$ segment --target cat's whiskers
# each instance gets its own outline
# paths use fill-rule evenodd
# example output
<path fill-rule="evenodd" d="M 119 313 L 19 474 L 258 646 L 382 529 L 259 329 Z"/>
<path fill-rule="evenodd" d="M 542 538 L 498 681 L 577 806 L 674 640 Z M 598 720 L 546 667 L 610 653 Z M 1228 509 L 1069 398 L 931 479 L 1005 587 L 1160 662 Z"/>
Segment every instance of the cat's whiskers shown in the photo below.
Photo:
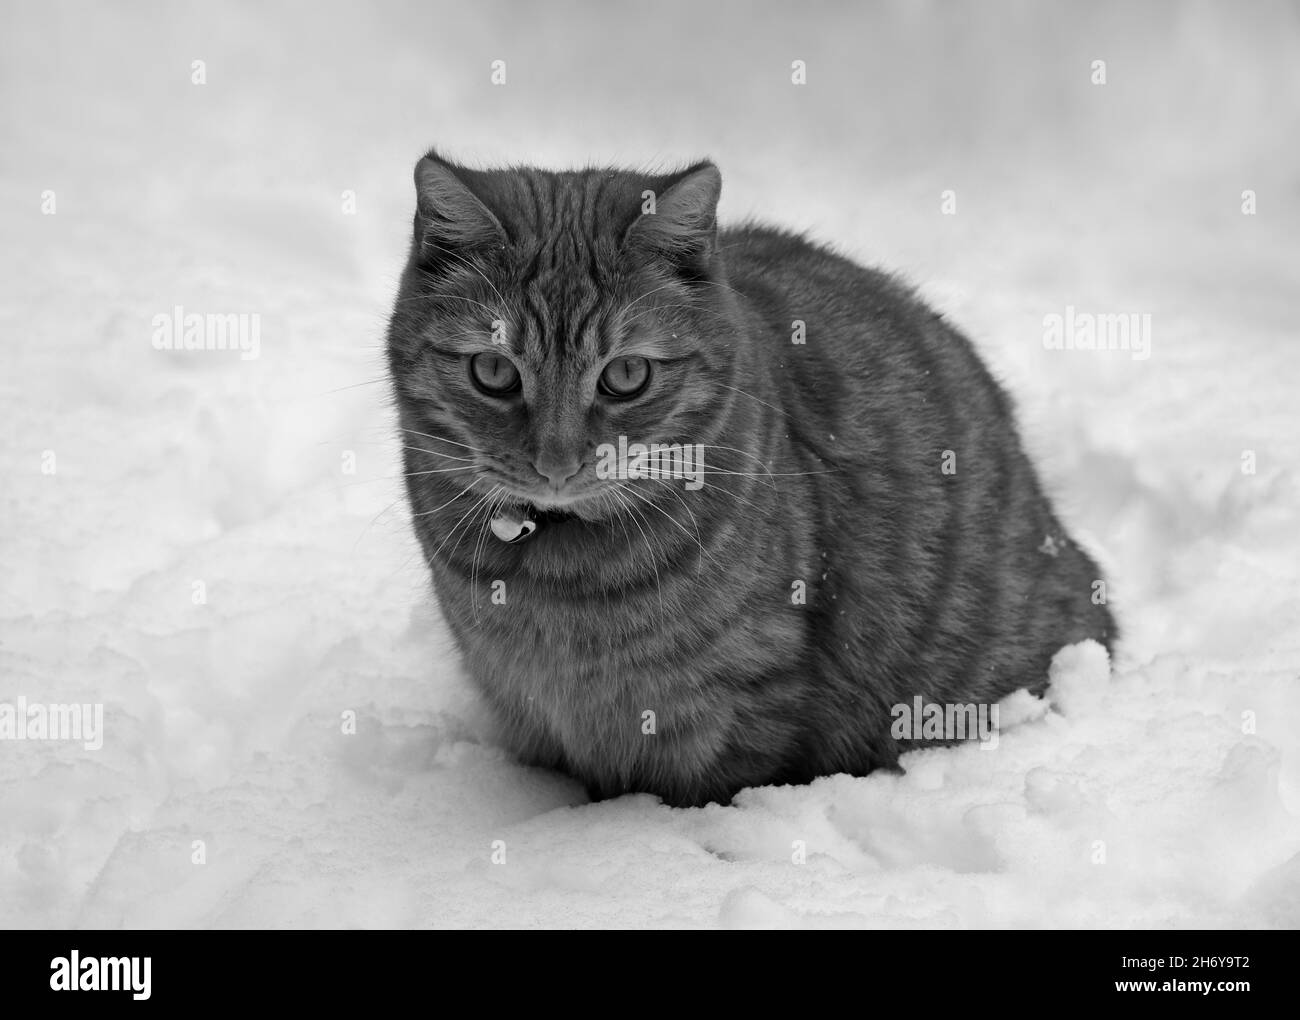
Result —
<path fill-rule="evenodd" d="M 755 461 L 760 465 L 770 474 L 770 470 L 766 462 L 756 455 L 751 452 L 737 448 L 715 444 L 698 444 L 700 448 L 707 450 L 711 449 L 737 453 L 750 458 Z"/>
<path fill-rule="evenodd" d="M 715 483 L 705 482 L 704 488 L 725 494 L 729 496 L 733 499 L 761 515 L 768 512 L 765 508 L 749 500 L 724 486 Z"/>
<path fill-rule="evenodd" d="M 321 395 L 331 395 L 355 388 L 372 385 L 379 383 L 392 383 L 391 375 L 355 383 L 324 391 L 323 390 Z"/>
<path fill-rule="evenodd" d="M 661 620 L 666 614 L 666 608 L 663 600 L 662 585 L 657 563 L 656 554 L 648 536 L 646 529 L 642 527 L 642 520 L 649 528 L 649 523 L 628 499 L 625 493 L 621 491 L 622 487 L 615 483 L 616 488 L 612 490 L 631 517 L 633 523 L 641 534 L 647 550 L 652 568 L 655 574 L 656 586 L 661 613 Z"/>
<path fill-rule="evenodd" d="M 704 548 L 698 537 L 692 535 L 682 524 L 669 514 L 653 500 L 643 494 L 638 492 L 631 486 L 623 483 L 615 482 L 615 486 L 647 504 L 660 513 L 686 536 L 694 541 L 699 549 L 702 556 L 706 555 L 721 569 L 725 572 L 725 566 L 709 553 Z"/>
<path fill-rule="evenodd" d="M 600 490 L 599 496 L 603 500 L 607 500 L 611 519 L 617 519 L 624 534 L 626 546 L 631 547 L 631 538 L 626 526 L 625 515 L 620 511 L 624 508 L 618 498 L 618 494 L 610 488 Z"/>
<path fill-rule="evenodd" d="M 668 491 L 677 499 L 692 521 L 696 537 L 696 543 L 700 548 L 701 554 L 697 561 L 697 575 L 702 572 L 703 562 L 703 554 L 702 537 L 697 519 L 680 493 L 665 479 L 650 479 L 668 487 Z"/>
<path fill-rule="evenodd" d="M 702 481 L 702 488 L 712 491 L 720 492 L 729 496 L 733 499 L 761 514 L 767 512 L 764 508 L 727 488 L 719 484 Z M 672 485 L 669 480 L 662 479 L 657 480 L 662 484 Z"/>
<path fill-rule="evenodd" d="M 790 415 L 785 411 L 740 388 L 723 383 L 717 383 L 721 387 L 743 395 L 772 410 L 789 419 Z"/>
<path fill-rule="evenodd" d="M 769 480 L 784 477 L 801 477 L 837 473 L 838 469 L 833 469 L 799 472 L 779 472 L 762 474 L 738 471 L 721 468 L 711 465 L 705 465 L 702 474 L 731 475 L 735 476 Z"/>
<path fill-rule="evenodd" d="M 477 622 L 478 616 L 479 595 L 477 583 L 479 560 L 492 519 L 497 510 L 508 497 L 508 493 L 501 492 L 488 504 L 479 527 L 479 533 L 471 560 L 471 599 L 472 609 Z"/>
<path fill-rule="evenodd" d="M 696 462 L 692 474 L 707 475 L 729 475 L 737 477 L 752 478 L 762 483 L 768 488 L 775 492 L 778 488 L 775 480 L 777 476 L 769 472 L 762 474 L 735 470 L 706 462 L 701 460 Z"/>
<path fill-rule="evenodd" d="M 426 433 L 403 427 L 401 427 L 401 431 L 451 445 L 460 447 L 476 453 L 484 453 L 485 451 L 460 442 L 448 439 L 444 437 Z"/>
<path fill-rule="evenodd" d="M 455 524 L 444 539 L 429 557 L 430 564 L 436 557 L 460 528 L 478 508 L 482 506 L 503 487 L 495 485 L 489 491 L 470 507 Z"/>
<path fill-rule="evenodd" d="M 475 464 L 479 462 L 474 458 L 459 457 L 427 449 L 423 447 L 406 445 L 398 445 L 396 449 L 414 451 L 449 460 L 458 461 L 470 464 Z M 385 442 L 362 440 L 351 440 L 347 445 L 363 445 L 380 446 L 389 449 L 393 448 L 390 442 Z M 326 445 L 327 441 L 318 445 Z"/>
<path fill-rule="evenodd" d="M 356 537 L 350 554 L 355 555 L 357 549 L 361 541 L 380 518 L 386 514 L 401 501 L 401 496 L 379 511 L 367 524 Z"/>
<path fill-rule="evenodd" d="M 445 503 L 431 510 L 414 513 L 413 517 L 432 515 L 441 511 L 469 493 L 473 486 L 483 479 L 476 475 L 467 486 Z"/>
<path fill-rule="evenodd" d="M 403 472 L 396 475 L 378 475 L 370 478 L 360 479 L 338 483 L 338 488 L 355 486 L 365 484 L 371 484 L 381 481 L 391 482 L 402 478 L 445 473 L 462 473 L 475 471 L 475 467 L 450 467 L 423 471 Z"/>
<path fill-rule="evenodd" d="M 416 446 L 402 445 L 399 449 L 415 451 L 439 458 L 470 464 L 476 464 L 477 460 L 473 458 L 458 457 L 441 453 Z"/>
<path fill-rule="evenodd" d="M 479 524 L 480 529 L 486 523 L 490 515 L 494 494 L 490 492 L 486 501 L 480 501 L 480 505 L 473 509 L 464 529 L 448 554 L 448 561 L 452 558 L 465 538 L 472 530 L 482 511 L 483 519 Z M 473 581 L 471 576 L 471 605 L 476 611 L 476 596 L 472 588 Z M 474 562 L 471 558 L 471 567 Z"/>

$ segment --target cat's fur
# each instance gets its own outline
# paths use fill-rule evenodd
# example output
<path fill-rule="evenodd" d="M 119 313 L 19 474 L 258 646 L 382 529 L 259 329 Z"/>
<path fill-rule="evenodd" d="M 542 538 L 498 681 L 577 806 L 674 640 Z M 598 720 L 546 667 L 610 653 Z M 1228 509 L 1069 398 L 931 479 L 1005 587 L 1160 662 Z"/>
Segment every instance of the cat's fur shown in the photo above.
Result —
<path fill-rule="evenodd" d="M 415 234 L 388 336 L 414 525 L 466 667 L 501 722 L 503 741 L 524 761 L 576 775 L 597 798 L 645 790 L 679 806 L 727 800 L 741 788 L 890 766 L 912 742 L 891 738 L 891 706 L 914 702 L 993 703 L 1019 687 L 1041 692 L 1051 656 L 1066 644 L 1093 637 L 1109 647 L 1117 631 L 1107 608 L 1092 601 L 1099 569 L 1062 529 L 1019 442 L 1010 403 L 963 336 L 898 282 L 787 232 L 757 225 L 718 231 L 714 218 L 721 177 L 709 162 L 668 175 L 615 171 L 469 170 L 430 153 L 418 164 Z M 596 445 L 629 441 L 707 443 L 707 485 L 689 492 L 680 480 L 598 481 L 592 463 Z M 623 403 L 598 394 L 595 377 L 618 351 L 658 358 L 646 395 Z M 506 351 L 522 375 L 522 392 L 504 399 L 483 394 L 469 379 L 470 355 Z M 503 544 L 486 529 L 491 510 L 504 505 L 540 513 L 538 533 L 518 545 Z M 578 464 L 577 483 L 599 496 L 543 514 L 559 496 L 548 478 Z M 806 342 L 792 344 L 793 320 L 806 322 Z M 642 214 L 646 191 L 656 197 L 655 212 Z"/>

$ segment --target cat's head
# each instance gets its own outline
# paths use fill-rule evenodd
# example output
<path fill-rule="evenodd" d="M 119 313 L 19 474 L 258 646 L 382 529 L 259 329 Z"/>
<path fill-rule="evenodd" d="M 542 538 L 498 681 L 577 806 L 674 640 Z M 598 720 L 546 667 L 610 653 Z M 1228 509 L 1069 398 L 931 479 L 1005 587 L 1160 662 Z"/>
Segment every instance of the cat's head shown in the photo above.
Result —
<path fill-rule="evenodd" d="M 464 483 L 469 471 L 477 473 L 480 494 L 492 488 L 520 503 L 597 518 L 609 502 L 599 496 L 610 483 L 597 475 L 597 450 L 605 443 L 697 442 L 726 391 L 733 349 L 734 307 L 723 280 L 715 213 L 721 184 L 718 168 L 707 161 L 664 175 L 600 169 L 553 173 L 524 167 L 483 172 L 456 165 L 431 152 L 415 168 L 417 201 L 412 248 L 389 329 L 389 356 L 404 427 L 411 431 L 403 442 L 427 448 L 463 467 L 440 480 Z"/>

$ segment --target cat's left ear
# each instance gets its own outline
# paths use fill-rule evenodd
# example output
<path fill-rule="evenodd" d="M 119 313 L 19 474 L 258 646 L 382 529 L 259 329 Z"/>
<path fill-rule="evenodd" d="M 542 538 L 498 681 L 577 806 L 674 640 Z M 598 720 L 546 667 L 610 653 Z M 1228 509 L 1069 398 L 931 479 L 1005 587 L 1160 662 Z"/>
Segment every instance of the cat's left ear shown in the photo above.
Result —
<path fill-rule="evenodd" d="M 624 238 L 625 249 L 644 253 L 669 261 L 678 271 L 691 278 L 706 277 L 717 247 L 717 208 L 721 187 L 721 173 L 712 162 L 704 161 L 664 180 L 666 186 L 661 194 L 652 194 L 643 205 L 641 214 L 629 227 Z"/>
<path fill-rule="evenodd" d="M 416 238 L 423 256 L 435 262 L 468 250 L 498 246 L 504 242 L 505 234 L 500 222 L 466 182 L 473 174 L 443 159 L 431 150 L 416 166 L 414 175 L 417 194 Z"/>

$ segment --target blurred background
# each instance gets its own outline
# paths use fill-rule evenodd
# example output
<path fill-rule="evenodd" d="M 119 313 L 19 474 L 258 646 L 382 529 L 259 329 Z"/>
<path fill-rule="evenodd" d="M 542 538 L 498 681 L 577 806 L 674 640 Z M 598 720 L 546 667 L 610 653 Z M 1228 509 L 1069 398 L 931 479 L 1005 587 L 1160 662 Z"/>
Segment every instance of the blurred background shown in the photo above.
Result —
<path fill-rule="evenodd" d="M 837 909 L 866 924 L 1298 923 L 1296 685 L 1300 655 L 1297 296 L 1300 284 L 1300 8 L 1294 3 L 809 3 L 43 3 L 0 0 L 0 259 L 0 550 L 0 699 L 104 700 L 110 733 L 102 753 L 46 743 L 0 748 L 0 922 L 38 924 L 808 923 Z M 384 325 L 409 240 L 414 162 L 429 146 L 468 164 L 673 166 L 710 155 L 723 170 L 723 222 L 752 217 L 806 232 L 860 260 L 898 270 L 973 339 L 1016 400 L 1027 443 L 1069 521 L 1105 562 L 1126 636 L 1113 688 L 1079 708 L 1066 734 L 976 761 L 959 793 L 882 777 L 772 794 L 758 823 L 740 807 L 688 817 L 636 801 L 546 815 L 584 800 L 564 779 L 519 770 L 500 755 L 449 650 L 404 513 L 382 352 Z M 1072 305 L 1083 312 L 1151 314 L 1151 356 L 1044 350 L 1043 319 Z M 155 350 L 150 322 L 175 308 L 260 316 L 260 356 Z M 478 851 L 493 832 L 564 854 L 522 878 L 489 875 Z M 791 832 L 821 832 L 828 873 L 797 892 L 778 860 Z M 1048 868 L 1106 828 L 1130 849 L 1123 869 Z M 965 814 L 978 799 L 1036 805 L 1035 825 Z M 193 838 L 225 849 L 199 870 L 188 859 Z M 693 891 L 666 907 L 653 873 Z M 366 722 L 341 744 L 336 720 L 352 709 Z M 1203 821 L 1226 804 L 1238 813 L 1231 833 Z M 605 832 L 596 878 L 588 867 L 593 824 Z M 742 891 L 709 851 L 743 863 Z M 658 839 L 672 866 L 638 856 Z"/>

